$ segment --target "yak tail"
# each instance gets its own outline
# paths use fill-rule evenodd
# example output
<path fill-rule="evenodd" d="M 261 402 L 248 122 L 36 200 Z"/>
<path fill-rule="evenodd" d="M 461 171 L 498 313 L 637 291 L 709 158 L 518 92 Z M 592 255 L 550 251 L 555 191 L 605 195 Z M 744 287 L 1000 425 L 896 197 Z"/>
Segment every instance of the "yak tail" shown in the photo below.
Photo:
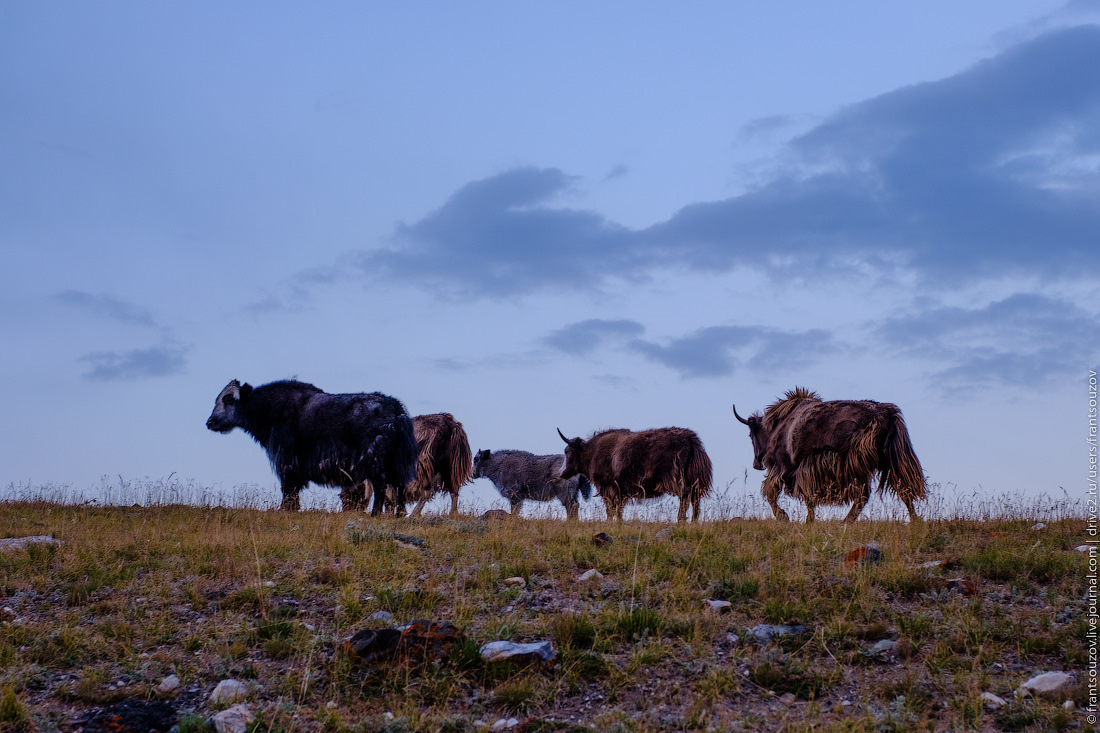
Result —
<path fill-rule="evenodd" d="M 586 501 L 590 500 L 591 496 L 592 485 L 586 477 L 582 475 L 578 475 L 578 489 L 580 494 Z"/>
<path fill-rule="evenodd" d="M 900 499 L 912 501 L 926 498 L 926 484 L 923 469 L 913 449 L 906 426 L 899 411 L 892 416 L 883 445 L 883 461 L 879 483 L 879 492 L 890 488 Z"/>
<path fill-rule="evenodd" d="M 713 470 L 711 460 L 700 442 L 695 438 L 691 444 L 691 454 L 687 464 L 684 468 L 683 479 L 684 486 L 693 498 L 701 498 L 707 496 L 710 492 L 713 480 Z"/>
<path fill-rule="evenodd" d="M 450 434 L 447 453 L 449 460 L 449 467 L 448 487 L 453 492 L 457 492 L 460 487 L 470 482 L 473 474 L 472 453 L 466 432 L 460 422 L 454 421 Z"/>

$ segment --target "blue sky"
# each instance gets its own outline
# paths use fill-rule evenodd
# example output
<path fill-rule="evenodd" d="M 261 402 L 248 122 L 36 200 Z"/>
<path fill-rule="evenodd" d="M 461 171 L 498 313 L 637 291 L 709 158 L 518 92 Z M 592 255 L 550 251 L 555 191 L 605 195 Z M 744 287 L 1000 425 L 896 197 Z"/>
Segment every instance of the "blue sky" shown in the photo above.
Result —
<path fill-rule="evenodd" d="M 582 436 L 604 427 L 685 426 L 698 431 L 715 464 L 717 488 L 756 492 L 748 434 L 729 410 L 757 410 L 801 384 L 829 399 L 871 398 L 899 404 L 931 481 L 982 493 L 1084 493 L 1086 380 L 1100 360 L 1097 259 L 1100 201 L 1100 2 L 998 2 L 888 6 L 869 2 L 667 6 L 642 3 L 524 5 L 496 2 L 418 6 L 251 4 L 5 4 L 0 11 L 0 239 L 6 265 L 0 272 L 1 483 L 93 485 L 103 476 L 183 476 L 210 485 L 275 484 L 262 451 L 243 435 L 217 436 L 202 425 L 220 388 L 233 377 L 254 384 L 295 376 L 332 392 L 380 390 L 401 398 L 413 414 L 448 410 L 465 424 L 474 448 L 561 451 L 557 432 Z"/>

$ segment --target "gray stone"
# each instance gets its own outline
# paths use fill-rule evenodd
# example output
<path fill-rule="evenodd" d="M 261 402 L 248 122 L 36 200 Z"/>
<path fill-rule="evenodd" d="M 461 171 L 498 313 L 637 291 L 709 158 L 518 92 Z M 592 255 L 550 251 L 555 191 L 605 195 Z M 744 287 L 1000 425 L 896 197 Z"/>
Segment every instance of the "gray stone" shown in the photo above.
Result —
<path fill-rule="evenodd" d="M 704 601 L 708 610 L 718 614 L 724 613 L 730 611 L 732 606 L 731 602 L 723 600 L 709 599 Z"/>
<path fill-rule="evenodd" d="M 169 693 L 175 691 L 180 685 L 180 680 L 178 676 L 174 674 L 172 674 L 163 679 L 158 686 L 158 691 L 162 693 Z"/>
<path fill-rule="evenodd" d="M 369 616 L 368 620 L 377 621 L 384 623 L 393 623 L 393 618 L 392 614 L 384 610 L 379 610 Z"/>
<path fill-rule="evenodd" d="M 38 544 L 57 545 L 61 544 L 61 541 L 49 536 L 29 536 L 25 537 L 0 539 L 0 550 L 15 550 L 24 549 L 31 544 Z"/>
<path fill-rule="evenodd" d="M 1035 676 L 1023 683 L 1017 691 L 1018 695 L 1053 693 L 1072 683 L 1074 679 L 1072 675 L 1059 671 L 1054 671 Z"/>
<path fill-rule="evenodd" d="M 1005 700 L 993 693 L 988 691 L 981 693 L 980 697 L 987 708 L 988 707 L 994 709 L 1000 708 L 1007 704 Z"/>
<path fill-rule="evenodd" d="M 483 659 L 488 662 L 514 661 L 523 664 L 537 662 L 552 664 L 556 660 L 557 654 L 550 640 L 530 643 L 518 643 L 501 640 L 487 643 L 480 648 L 480 654 Z"/>
<path fill-rule="evenodd" d="M 248 691 L 247 686 L 243 683 L 235 679 L 228 679 L 220 681 L 209 697 L 208 702 L 212 706 L 223 705 L 228 705 L 240 701 L 247 697 Z"/>
<path fill-rule="evenodd" d="M 586 581 L 594 579 L 597 580 L 602 580 L 605 576 L 595 569 L 590 569 L 579 576 L 578 581 Z"/>
<path fill-rule="evenodd" d="M 784 625 L 760 624 L 747 630 L 748 637 L 760 643 L 768 643 L 773 637 L 795 635 L 803 633 L 807 630 L 805 626 L 799 625 Z"/>
<path fill-rule="evenodd" d="M 254 721 L 255 717 L 247 705 L 237 704 L 214 715 L 211 720 L 217 733 L 246 733 L 248 725 Z"/>

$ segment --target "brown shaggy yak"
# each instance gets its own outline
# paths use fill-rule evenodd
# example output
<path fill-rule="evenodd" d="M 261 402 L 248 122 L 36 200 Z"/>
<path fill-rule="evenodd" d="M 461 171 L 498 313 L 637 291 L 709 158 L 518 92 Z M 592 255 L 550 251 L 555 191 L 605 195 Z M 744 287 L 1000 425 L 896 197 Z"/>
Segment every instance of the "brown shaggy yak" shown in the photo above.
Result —
<path fill-rule="evenodd" d="M 763 414 L 756 413 L 746 419 L 734 412 L 735 418 L 748 426 L 754 450 L 754 469 L 767 471 L 761 491 L 778 519 L 790 519 L 777 500 L 782 491 L 807 505 L 807 523 L 814 520 L 816 506 L 853 504 L 844 521 L 854 522 L 869 500 L 872 478 L 878 473 L 878 492 L 892 491 L 905 505 L 912 521 L 920 520 L 912 503 L 926 497 L 925 475 L 914 451 L 901 412 L 896 405 L 871 401 L 822 401 L 818 395 L 803 388 L 796 388 L 767 408 Z"/>
<path fill-rule="evenodd" d="M 606 504 L 608 517 L 622 521 L 624 505 L 631 499 L 647 499 L 669 494 L 679 497 L 678 522 L 686 519 L 688 507 L 692 507 L 692 522 L 700 518 L 700 500 L 709 494 L 712 481 L 712 464 L 697 435 L 691 430 L 680 428 L 664 428 L 633 432 L 623 429 L 614 429 L 595 433 L 587 440 L 580 438 L 567 439 L 558 429 L 559 436 L 566 442 L 564 465 L 561 472 L 562 479 L 582 474 L 596 487 Z"/>
<path fill-rule="evenodd" d="M 414 432 L 419 451 L 415 479 L 408 485 L 406 493 L 408 502 L 417 502 L 410 516 L 419 516 L 425 504 L 438 493 L 445 492 L 451 494 L 451 516 L 457 516 L 459 489 L 472 480 L 473 469 L 471 449 L 463 426 L 449 412 L 417 416 L 413 418 Z"/>

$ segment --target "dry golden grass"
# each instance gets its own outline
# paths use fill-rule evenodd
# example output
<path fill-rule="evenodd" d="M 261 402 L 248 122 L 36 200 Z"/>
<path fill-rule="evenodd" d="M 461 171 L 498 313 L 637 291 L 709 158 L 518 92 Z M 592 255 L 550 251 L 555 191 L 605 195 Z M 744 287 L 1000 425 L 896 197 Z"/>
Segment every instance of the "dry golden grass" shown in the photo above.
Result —
<path fill-rule="evenodd" d="M 1084 541 L 1085 521 L 1065 518 L 1033 532 L 1030 521 L 822 522 L 810 526 L 753 519 L 676 526 L 656 537 L 665 524 L 463 519 L 379 520 L 349 514 L 176 506 L 93 508 L 38 502 L 0 502 L 0 537 L 52 535 L 62 544 L 0 553 L 0 636 L 0 730 L 64 730 L 86 709 L 126 698 L 166 698 L 183 713 L 181 731 L 205 730 L 206 696 L 220 680 L 232 676 L 252 684 L 250 703 L 262 716 L 256 730 L 475 730 L 475 721 L 533 717 L 527 730 L 565 730 L 576 724 L 597 730 L 923 730 L 966 729 L 1045 730 L 1077 724 L 1081 717 L 1060 707 L 1067 697 L 1084 704 L 1084 681 L 1057 700 L 1013 700 L 1012 690 L 1038 670 L 1082 671 L 1085 663 L 1085 557 L 1072 549 Z M 398 624 L 422 617 L 452 622 L 469 637 L 444 663 L 408 668 L 361 664 L 341 652 L 340 645 L 357 630 L 384 625 L 367 617 L 388 610 Z M 480 644 L 497 639 L 554 641 L 560 657 L 551 671 L 488 667 L 476 653 Z M 764 645 L 748 642 L 746 629 L 761 623 L 802 624 L 808 631 Z M 877 565 L 845 566 L 846 552 L 875 540 L 884 556 Z M 946 589 L 943 579 L 964 575 L 979 591 L 971 598 Z M 988 690 L 1010 701 L 1002 711 L 986 711 L 978 696 Z M 892 656 L 875 657 L 867 649 L 882 638 L 899 642 Z M 161 696 L 157 684 L 173 672 L 183 681 L 178 691 Z M 704 599 L 730 600 L 731 612 L 721 615 L 705 610 Z M 394 531 L 423 538 L 422 549 L 397 544 Z M 598 548 L 591 538 L 604 530 L 615 542 Z M 597 569 L 604 579 L 577 580 L 588 569 Z M 502 583 L 519 575 L 525 588 Z"/>

